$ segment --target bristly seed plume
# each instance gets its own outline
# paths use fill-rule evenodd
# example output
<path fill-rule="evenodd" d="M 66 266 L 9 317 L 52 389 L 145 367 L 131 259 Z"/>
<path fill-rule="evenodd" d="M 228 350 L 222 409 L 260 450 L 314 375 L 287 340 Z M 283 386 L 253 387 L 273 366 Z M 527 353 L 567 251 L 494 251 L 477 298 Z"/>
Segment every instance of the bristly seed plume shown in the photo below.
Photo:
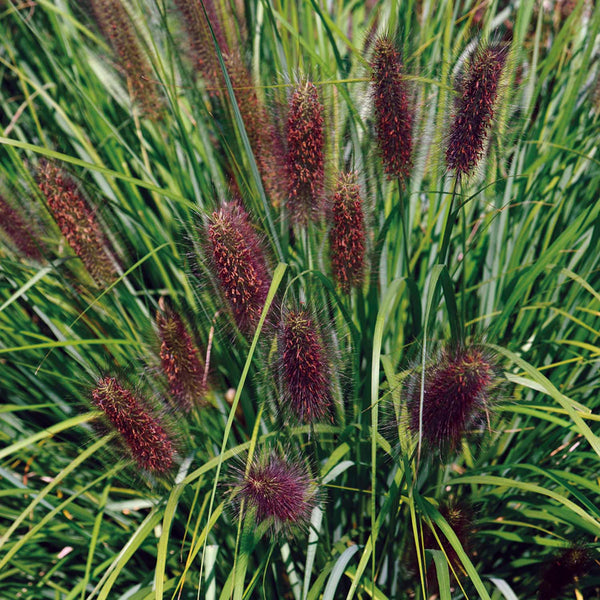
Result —
<path fill-rule="evenodd" d="M 327 356 L 327 352 L 322 340 L 317 321 L 307 310 L 289 310 L 285 316 L 280 333 L 280 347 L 284 384 L 283 409 L 289 411 L 298 420 L 305 423 L 315 423 L 331 416 L 332 400 L 330 384 L 331 370 Z"/>
<path fill-rule="evenodd" d="M 238 202 L 224 204 L 221 209 L 213 213 L 208 225 L 208 235 L 213 268 L 221 289 L 228 302 L 239 329 L 246 334 L 251 334 L 257 325 L 268 294 L 271 279 L 269 275 L 266 259 L 258 235 L 252 225 L 246 212 Z"/>
<path fill-rule="evenodd" d="M 448 144 L 446 151 L 446 162 L 449 169 L 453 170 L 458 178 L 471 174 L 483 154 L 487 134 L 493 119 L 499 84 L 506 59 L 506 48 L 498 45 L 489 45 L 477 50 L 469 62 L 466 71 L 459 81 L 454 117 L 450 128 Z"/>
<path fill-rule="evenodd" d="M 134 101 L 138 103 L 144 115 L 153 120 L 160 119 L 163 108 L 163 104 L 153 83 L 153 74 L 149 63 L 140 45 L 129 15 L 120 0 L 91 0 L 91 4 L 93 15 L 102 33 L 108 40 L 119 59 L 120 65 L 129 80 Z"/>
<path fill-rule="evenodd" d="M 26 222 L 22 214 L 12 206 L 0 195 L 0 227 L 16 248 L 21 254 L 30 259 L 37 261 L 42 260 L 42 249 L 41 242 L 34 237 L 31 224 Z"/>
<path fill-rule="evenodd" d="M 412 167 L 412 131 L 413 115 L 409 102 L 407 85 L 402 72 L 403 68 L 400 54 L 394 42 L 388 36 L 383 36 L 376 39 L 372 61 L 372 92 L 375 114 L 375 131 L 385 172 L 390 179 L 397 178 L 403 181 L 409 177 Z"/>
<path fill-rule="evenodd" d="M 310 475 L 306 466 L 301 457 L 293 458 L 283 456 L 275 450 L 261 450 L 253 459 L 247 471 L 239 469 L 231 490 L 233 500 L 239 509 L 243 500 L 245 512 L 254 512 L 257 525 L 268 520 L 273 534 L 281 533 L 287 536 L 306 529 L 313 509 L 317 502 L 317 485 Z"/>
<path fill-rule="evenodd" d="M 317 220 L 322 216 L 324 187 L 324 155 L 323 108 L 316 88 L 313 83 L 307 81 L 297 86 L 290 99 L 286 130 L 287 136 L 287 157 L 286 161 L 288 182 L 288 200 L 287 204 L 290 218 L 295 224 L 306 225 L 309 219 Z"/>
<path fill-rule="evenodd" d="M 489 408 L 492 394 L 496 384 L 497 370 L 494 360 L 483 348 L 473 345 L 456 348 L 445 348 L 440 354 L 426 365 L 424 376 L 424 391 L 422 415 L 422 438 L 429 447 L 442 451 L 454 451 L 469 428 L 480 425 L 486 412 Z M 419 433 L 420 411 L 421 373 L 416 373 L 409 378 L 406 389 L 411 431 Z"/>
<path fill-rule="evenodd" d="M 95 214 L 90 208 L 76 182 L 72 179 L 58 166 L 50 162 L 43 160 L 40 164 L 37 174 L 37 180 L 39 187 L 46 199 L 50 210 L 62 233 L 75 253 L 79 257 L 98 286 L 104 285 L 114 280 L 116 276 L 116 272 L 113 260 L 108 250 L 108 245 Z"/>
<path fill-rule="evenodd" d="M 204 365 L 197 348 L 186 328 L 182 319 L 178 314 L 163 304 L 162 308 L 157 311 L 156 319 L 159 338 L 161 342 L 160 353 L 161 364 L 169 383 L 170 394 L 179 408 L 185 412 L 189 412 L 193 407 L 204 405 L 205 386 L 204 381 Z"/>
<path fill-rule="evenodd" d="M 339 174 L 333 198 L 332 213 L 334 224 L 329 233 L 332 269 L 334 277 L 342 289 L 347 292 L 352 287 L 358 287 L 363 283 L 365 262 L 365 222 L 359 183 L 358 185 L 356 172 L 349 172 Z"/>
<path fill-rule="evenodd" d="M 146 401 L 121 385 L 115 377 L 106 376 L 99 380 L 91 395 L 93 404 L 104 413 L 105 417 L 121 436 L 139 467 L 154 474 L 163 475 L 170 471 L 174 464 L 175 452 L 174 445 L 160 419 L 152 413 Z"/>

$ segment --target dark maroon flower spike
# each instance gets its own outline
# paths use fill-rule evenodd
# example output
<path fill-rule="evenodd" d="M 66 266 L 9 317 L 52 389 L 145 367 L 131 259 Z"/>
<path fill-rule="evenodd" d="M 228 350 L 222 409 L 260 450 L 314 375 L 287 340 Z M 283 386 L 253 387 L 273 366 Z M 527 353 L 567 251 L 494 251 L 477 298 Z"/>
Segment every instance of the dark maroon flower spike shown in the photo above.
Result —
<path fill-rule="evenodd" d="M 47 200 L 48 206 L 63 235 L 75 253 L 82 261 L 88 272 L 99 286 L 105 285 L 113 281 L 117 275 L 113 259 L 108 250 L 108 245 L 95 214 L 90 208 L 76 182 L 72 179 L 58 166 L 48 161 L 41 161 L 37 176 L 37 181 L 40 189 Z"/>
<path fill-rule="evenodd" d="M 249 216 L 240 204 L 233 202 L 225 205 L 211 216 L 208 228 L 208 235 L 213 268 L 223 294 L 227 300 L 239 329 L 245 334 L 251 334 L 257 325 L 268 294 L 271 280 L 259 237 L 249 220 Z"/>
<path fill-rule="evenodd" d="M 12 206 L 0 195 L 0 228 L 4 233 L 19 253 L 28 258 L 37 261 L 43 260 L 41 243 L 34 237 L 31 224 L 26 222 L 24 216 Z"/>
<path fill-rule="evenodd" d="M 474 345 L 466 347 L 445 348 L 436 359 L 431 361 L 425 366 L 422 418 L 422 437 L 427 446 L 442 451 L 455 451 L 468 429 L 481 424 L 483 416 L 489 409 L 492 394 L 496 386 L 497 368 L 493 359 L 483 348 Z M 406 387 L 411 431 L 418 433 L 420 424 L 420 407 L 421 373 L 411 376 Z"/>
<path fill-rule="evenodd" d="M 118 58 L 121 67 L 127 76 L 133 100 L 139 105 L 144 115 L 153 120 L 161 119 L 163 104 L 157 93 L 153 80 L 152 70 L 146 56 L 139 45 L 138 39 L 127 11 L 119 0 L 91 0 L 92 13 L 102 33 L 109 42 Z"/>
<path fill-rule="evenodd" d="M 91 394 L 92 402 L 104 415 L 113 428 L 118 432 L 126 445 L 132 457 L 139 467 L 155 475 L 163 475 L 169 472 L 173 467 L 175 458 L 175 449 L 174 444 L 161 421 L 152 411 L 146 401 L 121 385 L 115 377 L 106 376 L 100 379 Z"/>
<path fill-rule="evenodd" d="M 170 393 L 177 406 L 186 413 L 196 406 L 202 406 L 206 404 L 204 397 L 206 390 L 204 378 L 204 365 L 198 350 L 181 317 L 161 302 L 156 318 L 159 338 L 161 342 L 160 351 L 160 357 L 163 370 L 168 379 Z"/>
<path fill-rule="evenodd" d="M 305 423 L 312 423 L 321 421 L 328 417 L 331 419 L 332 399 L 330 383 L 331 379 L 331 368 L 328 360 L 327 351 L 322 339 L 317 320 L 306 310 L 288 310 L 281 327 L 280 340 L 281 364 L 284 388 L 283 401 L 283 409 L 289 411 L 298 420 Z"/>
<path fill-rule="evenodd" d="M 287 203 L 290 219 L 295 223 L 305 226 L 310 218 L 317 220 L 321 217 L 323 206 L 324 182 L 324 153 L 323 110 L 316 87 L 308 81 L 297 86 L 290 99 L 286 130 L 287 136 L 287 155 L 286 162 L 288 182 L 288 198 Z"/>
<path fill-rule="evenodd" d="M 241 468 L 237 470 L 237 477 L 232 487 L 233 501 L 239 509 L 243 500 L 245 513 L 254 514 L 257 525 L 266 521 L 270 523 L 272 533 L 281 533 L 288 536 L 297 531 L 305 530 L 310 520 L 311 513 L 317 502 L 317 483 L 311 476 L 302 458 L 285 456 L 274 450 L 263 450 L 254 457 L 248 469 Z"/>
<path fill-rule="evenodd" d="M 593 560 L 590 550 L 586 547 L 582 545 L 576 545 L 563 551 L 547 565 L 541 578 L 541 583 L 538 590 L 538 600 L 549 600 L 563 597 L 564 588 L 571 584 L 577 579 L 589 572 L 592 566 Z"/>
<path fill-rule="evenodd" d="M 360 287 L 363 283 L 365 263 L 365 222 L 360 191 L 355 171 L 339 174 L 332 203 L 332 213 L 334 224 L 329 234 L 332 271 L 335 279 L 343 291 L 347 292 L 353 287 Z"/>
<path fill-rule="evenodd" d="M 283 142 L 266 107 L 258 96 L 250 74 L 239 52 L 232 52 L 226 56 L 226 65 L 235 93 L 236 99 L 261 177 L 266 192 L 273 206 L 278 207 L 282 205 L 286 196 L 284 168 L 284 159 Z"/>
<path fill-rule="evenodd" d="M 390 179 L 395 178 L 404 181 L 409 177 L 412 167 L 412 131 L 413 115 L 409 102 L 407 85 L 402 73 L 403 67 L 399 52 L 394 42 L 388 36 L 382 36 L 376 40 L 373 52 L 371 81 L 375 115 L 375 132 L 385 172 Z"/>
<path fill-rule="evenodd" d="M 210 28 L 213 30 L 222 54 L 226 55 L 228 51 L 225 37 L 221 28 L 216 8 L 212 0 L 175 0 L 175 4 L 183 17 L 182 21 L 189 38 L 191 55 L 195 67 L 202 77 L 208 87 L 208 92 L 213 96 L 218 96 L 224 84 L 222 73 Z M 210 20 L 210 27 L 206 17 Z"/>
<path fill-rule="evenodd" d="M 458 83 L 458 93 L 453 120 L 451 124 L 446 152 L 446 161 L 448 168 L 455 172 L 457 178 L 470 175 L 473 171 L 483 154 L 488 131 L 492 122 L 500 81 L 506 58 L 506 49 L 500 45 L 489 45 L 478 49 L 469 61 L 465 71 Z"/>

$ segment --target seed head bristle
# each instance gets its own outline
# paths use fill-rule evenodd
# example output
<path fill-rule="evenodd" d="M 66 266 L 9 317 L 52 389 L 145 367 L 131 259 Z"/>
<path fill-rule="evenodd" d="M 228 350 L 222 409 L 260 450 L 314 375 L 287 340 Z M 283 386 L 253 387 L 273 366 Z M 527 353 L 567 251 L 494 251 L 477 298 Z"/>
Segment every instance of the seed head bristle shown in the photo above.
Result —
<path fill-rule="evenodd" d="M 220 210 L 213 213 L 208 228 L 208 237 L 211 245 L 212 265 L 222 291 L 228 302 L 239 329 L 246 334 L 252 333 L 258 323 L 270 286 L 270 278 L 265 257 L 257 234 L 250 222 L 248 215 L 240 204 L 233 202 L 224 205 Z"/>
<path fill-rule="evenodd" d="M 332 399 L 330 385 L 331 369 L 327 357 L 327 353 L 315 318 L 307 310 L 289 310 L 286 315 L 280 332 L 281 359 L 284 381 L 284 409 L 289 411 L 298 420 L 305 423 L 312 423 L 324 420 L 327 416 L 331 416 Z"/>
<path fill-rule="evenodd" d="M 131 86 L 133 101 L 139 105 L 144 115 L 152 120 L 158 120 L 162 117 L 163 104 L 153 83 L 153 76 L 151 67 L 141 47 L 127 11 L 119 0 L 91 0 L 91 4 L 93 15 L 102 33 L 109 42 L 118 57 L 120 65 L 126 75 Z"/>
<path fill-rule="evenodd" d="M 564 550 L 557 556 L 553 560 L 548 563 L 541 577 L 541 583 L 538 589 L 538 600 L 548 600 L 563 597 L 564 588 L 573 583 L 576 579 L 581 577 L 589 571 L 593 561 L 590 551 L 585 545 L 575 545 Z"/>
<path fill-rule="evenodd" d="M 186 328 L 182 319 L 177 313 L 167 308 L 157 311 L 156 319 L 159 337 L 161 342 L 160 355 L 163 370 L 168 378 L 170 393 L 178 407 L 185 412 L 189 412 L 194 406 L 204 406 L 205 385 L 203 380 L 204 374 L 204 366 L 199 354 L 198 350 Z"/>
<path fill-rule="evenodd" d="M 221 90 L 224 86 L 222 71 L 218 59 L 210 29 L 211 26 L 224 57 L 228 52 L 228 47 L 221 27 L 216 8 L 212 0 L 175 0 L 175 4 L 183 17 L 182 21 L 189 38 L 191 54 L 196 68 L 204 80 L 211 96 L 217 96 L 221 94 Z M 207 15 L 210 21 L 210 28 L 207 19 Z"/>
<path fill-rule="evenodd" d="M 286 168 L 288 180 L 288 193 L 287 204 L 291 221 L 304 226 L 310 218 L 317 220 L 321 217 L 323 208 L 324 176 L 324 155 L 323 108 L 316 87 L 310 82 L 304 82 L 297 87 L 290 98 L 288 116 L 286 128 L 287 142 Z"/>
<path fill-rule="evenodd" d="M 313 509 L 317 501 L 317 484 L 311 477 L 305 464 L 301 459 L 283 456 L 274 450 L 268 451 L 263 450 L 256 455 L 247 471 L 240 469 L 232 487 L 233 499 L 239 508 L 243 499 L 245 511 L 254 511 L 257 524 L 269 521 L 272 533 L 281 533 L 288 536 L 299 530 L 306 529 Z"/>
<path fill-rule="evenodd" d="M 365 262 L 365 223 L 360 190 L 355 172 L 340 173 L 336 186 L 332 206 L 332 212 L 334 224 L 329 233 L 332 269 L 334 277 L 342 289 L 347 292 L 352 287 L 358 287 L 363 283 Z"/>
<path fill-rule="evenodd" d="M 93 404 L 104 413 L 105 417 L 120 435 L 130 451 L 132 457 L 142 469 L 158 475 L 166 474 L 174 466 L 175 450 L 174 445 L 160 419 L 152 413 L 146 401 L 121 385 L 116 378 L 107 376 L 100 379 L 91 395 Z"/>
<path fill-rule="evenodd" d="M 469 62 L 466 71 L 460 80 L 454 118 L 451 125 L 446 153 L 446 161 L 448 168 L 454 171 L 459 178 L 471 174 L 483 154 L 488 131 L 493 119 L 499 84 L 506 59 L 506 51 L 502 46 L 490 45 L 478 50 Z"/>
<path fill-rule="evenodd" d="M 10 240 L 19 253 L 28 258 L 37 261 L 42 260 L 41 242 L 35 239 L 31 225 L 26 222 L 22 214 L 10 204 L 0 195 L 0 228 Z"/>
<path fill-rule="evenodd" d="M 115 279 L 116 273 L 112 257 L 107 249 L 107 242 L 94 213 L 89 207 L 81 191 L 75 181 L 68 176 L 59 166 L 47 161 L 42 161 L 38 170 L 37 179 L 39 187 L 46 199 L 50 210 L 63 235 L 75 253 L 82 261 L 88 272 L 99 286 L 109 283 Z"/>
<path fill-rule="evenodd" d="M 440 356 L 426 366 L 424 376 L 424 393 L 422 417 L 422 436 L 425 443 L 434 449 L 454 451 L 469 428 L 479 423 L 484 413 L 489 407 L 492 392 L 495 386 L 496 368 L 492 359 L 480 346 L 471 346 L 443 350 Z M 406 387 L 411 430 L 418 434 L 420 405 L 421 373 L 412 375 Z"/>
<path fill-rule="evenodd" d="M 398 178 L 404 181 L 409 177 L 412 167 L 412 131 L 413 115 L 409 103 L 407 86 L 402 72 L 403 68 L 400 54 L 393 41 L 388 36 L 381 36 L 375 43 L 372 62 L 372 94 L 374 103 L 376 136 L 385 172 L 390 179 Z"/>

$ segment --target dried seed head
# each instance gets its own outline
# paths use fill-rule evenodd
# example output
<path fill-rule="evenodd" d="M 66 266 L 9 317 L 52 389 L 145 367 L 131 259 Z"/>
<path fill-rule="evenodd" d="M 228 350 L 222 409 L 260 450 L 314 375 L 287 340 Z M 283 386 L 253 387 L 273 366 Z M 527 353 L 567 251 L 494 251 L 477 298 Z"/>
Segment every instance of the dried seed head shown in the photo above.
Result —
<path fill-rule="evenodd" d="M 227 44 L 220 25 L 216 8 L 212 0 L 175 0 L 175 4 L 183 17 L 183 24 L 189 37 L 191 54 L 196 68 L 203 78 L 211 95 L 218 96 L 224 84 L 221 70 L 210 29 L 206 16 L 207 15 L 223 56 L 228 53 Z"/>
<path fill-rule="evenodd" d="M 409 103 L 407 86 L 402 74 L 402 64 L 399 52 L 391 38 L 384 36 L 377 39 L 373 52 L 372 67 L 372 94 L 374 102 L 375 118 L 375 131 L 385 171 L 389 178 L 407 179 L 410 174 L 412 166 L 412 129 L 413 115 Z"/>
<path fill-rule="evenodd" d="M 153 80 L 152 70 L 145 55 L 140 46 L 134 29 L 128 14 L 120 0 L 91 0 L 93 15 L 102 33 L 109 42 L 119 59 L 120 65 L 127 77 L 131 87 L 133 101 L 139 104 L 144 115 L 153 120 L 161 119 L 163 104 L 157 93 Z"/>
<path fill-rule="evenodd" d="M 154 415 L 145 401 L 121 385 L 115 377 L 103 377 L 97 383 L 91 395 L 93 404 L 104 413 L 105 417 L 118 432 L 127 446 L 132 457 L 141 468 L 157 475 L 166 474 L 174 466 L 175 450 L 174 445 L 160 419 Z"/>
<path fill-rule="evenodd" d="M 506 50 L 500 45 L 490 45 L 478 50 L 469 62 L 465 73 L 460 81 L 454 116 L 450 129 L 446 157 L 447 166 L 455 172 L 457 177 L 468 176 L 476 166 L 484 151 L 484 145 L 493 117 L 501 75 L 506 59 Z"/>
<path fill-rule="evenodd" d="M 425 367 L 425 374 L 422 419 L 422 438 L 429 446 L 444 451 L 454 451 L 468 429 L 480 423 L 483 415 L 489 407 L 492 392 L 496 382 L 496 367 L 494 361 L 481 347 L 475 345 L 454 349 L 444 349 L 439 356 Z M 416 434 L 419 430 L 419 422 L 421 379 L 421 373 L 415 373 L 409 380 L 406 390 L 410 421 L 409 426 Z"/>
<path fill-rule="evenodd" d="M 62 233 L 77 256 L 81 259 L 87 270 L 98 285 L 104 285 L 114 280 L 116 276 L 113 260 L 107 249 L 107 242 L 102 232 L 94 212 L 90 209 L 78 185 L 59 167 L 47 161 L 41 161 L 37 176 L 38 186 L 46 198 L 50 210 Z"/>
<path fill-rule="evenodd" d="M 332 269 L 334 277 L 343 290 L 347 292 L 352 287 L 358 287 L 362 284 L 364 275 L 365 249 L 365 224 L 360 189 L 355 171 L 340 174 L 337 182 L 332 205 L 332 212 L 334 224 L 329 234 Z"/>
<path fill-rule="evenodd" d="M 258 236 L 249 220 L 248 214 L 239 203 L 228 203 L 212 215 L 208 229 L 208 237 L 210 241 L 213 267 L 222 291 L 228 302 L 236 322 L 241 331 L 246 334 L 252 333 L 258 323 L 270 286 L 270 278 L 265 257 Z"/>
<path fill-rule="evenodd" d="M 170 393 L 179 408 L 185 412 L 189 412 L 194 406 L 204 405 L 205 385 L 203 380 L 204 374 L 204 366 L 198 350 L 179 315 L 168 308 L 157 311 L 156 319 L 159 337 L 161 342 L 160 355 L 163 370 L 168 378 Z"/>
<path fill-rule="evenodd" d="M 547 565 L 542 576 L 542 582 L 538 590 L 538 600 L 549 600 L 556 598 L 563 597 L 563 593 L 564 588 L 588 572 L 592 564 L 593 560 L 589 549 L 582 545 L 575 545 L 562 552 Z"/>
<path fill-rule="evenodd" d="M 31 224 L 26 222 L 22 214 L 12 206 L 0 195 L 0 228 L 10 240 L 19 253 L 30 259 L 37 261 L 42 260 L 41 244 L 33 235 Z"/>
<path fill-rule="evenodd" d="M 304 226 L 310 218 L 319 219 L 322 213 L 324 182 L 324 153 L 323 110 L 316 87 L 310 82 L 304 82 L 296 88 L 290 99 L 286 130 L 288 151 L 286 162 L 288 181 L 288 207 L 291 220 Z"/>
<path fill-rule="evenodd" d="M 258 97 L 250 74 L 239 53 L 233 52 L 226 56 L 227 69 L 235 91 L 235 95 L 248 137 L 266 192 L 274 206 L 280 206 L 285 200 L 285 181 L 283 175 L 284 165 L 282 140 L 265 106 Z"/>
<path fill-rule="evenodd" d="M 282 373 L 284 381 L 284 391 L 283 404 L 284 409 L 290 411 L 295 418 L 304 423 L 310 423 L 321 421 L 330 415 L 332 404 L 330 384 L 331 370 L 326 351 L 315 319 L 307 310 L 289 310 L 286 315 L 280 331 L 280 345 Z"/>
<path fill-rule="evenodd" d="M 244 502 L 244 511 L 254 511 L 257 524 L 269 520 L 273 533 L 291 534 L 295 531 L 305 529 L 310 519 L 311 513 L 317 502 L 317 484 L 311 477 L 305 464 L 301 458 L 291 458 L 281 455 L 274 450 L 268 451 L 263 450 L 253 460 L 247 471 L 239 468 L 236 481 L 232 487 L 233 500 L 238 507 Z"/>

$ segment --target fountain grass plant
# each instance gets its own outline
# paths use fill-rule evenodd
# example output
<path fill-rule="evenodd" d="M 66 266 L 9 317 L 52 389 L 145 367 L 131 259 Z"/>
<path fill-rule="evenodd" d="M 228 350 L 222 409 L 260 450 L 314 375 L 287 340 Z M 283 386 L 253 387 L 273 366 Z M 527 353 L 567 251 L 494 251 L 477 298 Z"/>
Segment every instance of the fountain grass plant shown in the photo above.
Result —
<path fill-rule="evenodd" d="M 58 1 L 0 2 L 0 398 L 0 598 L 27 600 L 271 599 L 536 598 L 600 598 L 600 423 L 600 182 L 598 102 L 600 7 L 590 2 L 368 2 L 177 0 Z"/>

